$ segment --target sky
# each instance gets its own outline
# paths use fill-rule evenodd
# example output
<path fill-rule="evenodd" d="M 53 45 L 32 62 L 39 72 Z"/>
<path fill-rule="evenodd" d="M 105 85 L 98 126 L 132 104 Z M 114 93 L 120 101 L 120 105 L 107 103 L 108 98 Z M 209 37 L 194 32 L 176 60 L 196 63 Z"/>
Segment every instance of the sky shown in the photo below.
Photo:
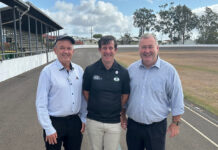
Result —
<path fill-rule="evenodd" d="M 118 38 L 122 36 L 126 33 L 128 33 L 132 36 L 138 36 L 138 28 L 133 27 L 133 13 L 138 9 L 143 8 L 152 9 L 156 14 L 159 10 L 159 6 L 167 3 L 174 2 L 174 5 L 185 5 L 189 8 L 195 13 L 199 15 L 203 13 L 205 7 L 210 7 L 214 12 L 218 13 L 218 0 L 27 0 L 30 2 L 46 14 L 64 28 L 64 29 L 60 31 L 60 34 L 66 34 L 74 36 L 85 37 L 91 37 L 91 28 L 92 30 L 92 34 L 99 34 L 106 35 L 111 34 Z"/>

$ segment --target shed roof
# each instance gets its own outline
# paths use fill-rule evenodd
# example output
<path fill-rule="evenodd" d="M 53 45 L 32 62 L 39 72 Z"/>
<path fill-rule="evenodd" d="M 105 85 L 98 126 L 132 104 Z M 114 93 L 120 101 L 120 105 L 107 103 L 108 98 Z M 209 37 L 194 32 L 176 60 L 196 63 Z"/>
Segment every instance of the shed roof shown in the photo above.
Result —
<path fill-rule="evenodd" d="M 19 19 L 19 12 L 21 12 L 21 14 L 26 11 L 28 12 L 22 17 L 22 30 L 27 31 L 28 31 L 28 16 L 30 16 L 31 33 L 35 33 L 36 29 L 35 28 L 35 20 L 37 20 L 37 27 L 38 33 L 46 33 L 45 26 L 45 25 L 49 26 L 49 32 L 63 29 L 63 27 L 61 26 L 56 22 L 39 9 L 29 2 L 26 2 L 26 3 L 20 0 L 0 0 L 2 2 L 9 6 L 0 9 L 2 21 L 3 26 L 14 28 L 13 19 L 13 7 L 17 8 L 16 9 L 16 19 L 18 19 Z M 17 25 L 16 24 L 18 30 L 19 27 L 19 22 L 18 20 L 16 21 Z M 43 25 L 43 26 L 42 30 L 41 28 L 41 21 Z"/>

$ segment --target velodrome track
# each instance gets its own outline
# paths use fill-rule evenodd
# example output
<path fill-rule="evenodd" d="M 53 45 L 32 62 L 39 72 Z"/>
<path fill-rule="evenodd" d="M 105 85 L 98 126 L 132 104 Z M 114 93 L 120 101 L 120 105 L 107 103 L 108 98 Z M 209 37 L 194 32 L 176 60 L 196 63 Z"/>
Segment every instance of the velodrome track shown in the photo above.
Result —
<path fill-rule="evenodd" d="M 35 95 L 39 74 L 43 66 L 13 78 L 0 83 L 0 150 L 40 150 L 44 149 L 44 144 L 42 140 L 42 131 L 37 119 L 35 108 Z M 167 135 L 167 141 L 166 150 L 218 150 L 218 117 L 198 108 L 191 104 L 185 101 L 186 106 L 185 113 L 183 116 L 182 123 L 180 129 L 180 134 L 174 138 L 169 138 Z M 82 66 L 83 68 L 92 63 L 96 61 L 100 56 L 98 52 L 97 48 L 91 48 L 87 49 L 77 49 L 72 61 Z M 85 132 L 82 148 L 82 150 L 89 150 L 89 146 L 86 133 Z M 127 149 L 125 141 L 125 131 L 123 131 L 121 142 L 121 149 L 123 150 Z M 136 51 L 136 48 L 120 48 L 119 51 Z M 192 50 L 193 49 L 185 48 L 188 50 Z M 170 117 L 169 120 L 170 123 Z"/>

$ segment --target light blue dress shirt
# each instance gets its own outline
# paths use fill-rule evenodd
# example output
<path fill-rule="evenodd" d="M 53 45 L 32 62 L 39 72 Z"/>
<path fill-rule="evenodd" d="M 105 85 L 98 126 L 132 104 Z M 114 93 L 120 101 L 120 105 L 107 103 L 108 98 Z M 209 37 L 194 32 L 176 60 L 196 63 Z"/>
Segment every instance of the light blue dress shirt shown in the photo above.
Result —
<path fill-rule="evenodd" d="M 53 127 L 49 116 L 63 117 L 74 114 L 79 114 L 80 118 L 81 118 L 82 122 L 86 122 L 87 109 L 87 104 L 82 94 L 82 83 L 83 69 L 79 66 L 71 62 L 72 69 L 68 72 L 59 61 L 58 59 L 52 63 L 48 65 L 42 70 L 39 78 L 36 99 L 36 108 L 39 122 L 44 130 L 45 128 L 46 135 L 50 135 L 56 132 L 55 128 Z"/>
<path fill-rule="evenodd" d="M 127 113 L 128 117 L 129 117 L 137 122 L 147 124 L 151 124 L 155 122 L 159 122 L 166 118 L 171 111 L 173 116 L 180 115 L 184 113 L 184 99 L 182 87 L 180 79 L 178 73 L 172 65 L 158 57 L 156 62 L 152 67 L 146 68 L 142 63 L 142 59 L 135 62 L 128 67 L 130 78 L 130 95 L 129 99 L 127 103 Z"/>

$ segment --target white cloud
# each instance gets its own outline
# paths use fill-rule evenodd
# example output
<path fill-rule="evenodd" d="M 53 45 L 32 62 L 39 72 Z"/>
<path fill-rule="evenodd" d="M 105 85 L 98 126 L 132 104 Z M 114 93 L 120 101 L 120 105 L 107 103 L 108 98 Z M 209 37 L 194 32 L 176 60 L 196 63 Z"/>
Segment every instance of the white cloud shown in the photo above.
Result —
<path fill-rule="evenodd" d="M 67 11 L 68 13 L 72 11 L 73 11 L 74 5 L 71 3 L 67 3 L 63 1 L 57 1 L 54 6 L 54 9 L 61 11 Z"/>
<path fill-rule="evenodd" d="M 207 7 L 202 7 L 200 8 L 199 8 L 192 10 L 192 12 L 199 16 L 203 15 L 205 11 L 205 8 Z M 218 12 L 218 4 L 214 4 L 216 5 L 207 6 L 212 9 L 212 11 L 216 12 L 217 14 Z"/>
<path fill-rule="evenodd" d="M 130 16 L 124 16 L 115 6 L 110 3 L 101 1 L 91 0 L 82 0 L 80 1 L 80 5 L 76 5 L 59 0 L 55 4 L 53 8 L 49 10 L 44 10 L 42 9 L 46 14 L 59 23 L 65 29 L 60 33 L 67 33 L 71 35 L 84 36 L 90 36 L 91 25 L 93 29 L 93 34 L 99 33 L 102 34 L 111 34 L 119 38 L 122 33 L 122 35 L 127 32 L 130 33 L 132 28 L 133 28 L 132 21 L 132 17 Z"/>

